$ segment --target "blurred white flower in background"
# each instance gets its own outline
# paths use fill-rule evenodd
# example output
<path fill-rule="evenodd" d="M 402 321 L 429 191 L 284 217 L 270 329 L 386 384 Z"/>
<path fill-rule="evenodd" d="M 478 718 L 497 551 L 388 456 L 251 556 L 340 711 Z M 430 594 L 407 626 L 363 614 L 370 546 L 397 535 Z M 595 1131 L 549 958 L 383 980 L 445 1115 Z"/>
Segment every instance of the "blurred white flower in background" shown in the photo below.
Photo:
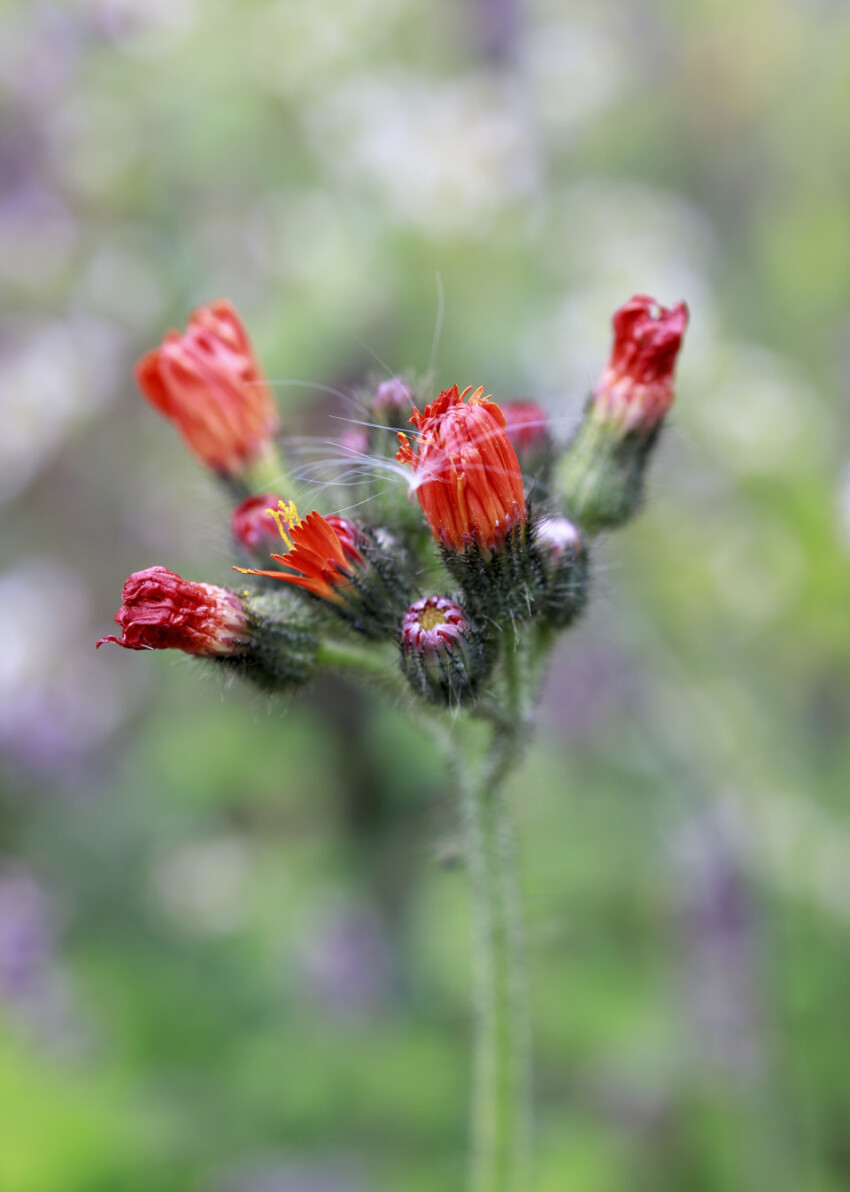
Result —
<path fill-rule="evenodd" d="M 79 272 L 72 300 L 74 309 L 119 325 L 130 335 L 138 335 L 147 327 L 156 328 L 167 300 L 163 279 L 152 260 L 161 247 L 145 228 L 128 225 L 101 236 L 93 248 L 89 259 Z"/>
<path fill-rule="evenodd" d="M 66 203 L 54 193 L 38 184 L 8 191 L 0 197 L 0 282 L 30 295 L 40 296 L 59 283 L 71 264 L 79 237 L 79 227 Z"/>
<path fill-rule="evenodd" d="M 339 72 L 348 65 L 361 62 L 391 36 L 397 19 L 410 8 L 406 0 L 325 0 L 320 4 L 305 4 L 297 0 L 280 0 L 258 6 L 250 27 L 250 38 L 253 60 L 259 81 L 272 92 L 286 99 L 295 100 L 315 92 L 322 93 L 339 83 Z"/>
<path fill-rule="evenodd" d="M 172 40 L 191 31 L 197 20 L 198 8 L 196 0 L 82 0 L 80 7 L 88 19 L 105 33 L 121 42 L 123 47 L 141 53 L 159 53 Z"/>
<path fill-rule="evenodd" d="M 254 861 L 250 847 L 238 836 L 223 836 L 189 841 L 163 854 L 156 860 L 151 875 L 152 891 L 155 902 L 176 927 L 189 934 L 204 936 L 226 935 L 242 928 L 247 914 L 246 892 Z"/>
<path fill-rule="evenodd" d="M 0 391 L 4 395 L 0 408 L 0 503 L 17 495 L 45 463 L 55 455 L 73 431 L 103 407 L 117 393 L 122 339 L 116 328 L 105 321 L 81 318 L 65 322 L 42 322 L 16 342 L 0 345 Z"/>
<path fill-rule="evenodd" d="M 701 383 L 701 399 L 690 403 L 689 420 L 698 427 L 700 441 L 711 445 L 732 472 L 747 475 L 791 474 L 803 472 L 824 462 L 829 412 L 798 364 L 777 353 L 753 344 L 721 344 L 717 346 L 713 367 Z"/>
<path fill-rule="evenodd" d="M 546 133 L 554 138 L 558 148 L 562 148 L 570 133 L 577 131 L 619 96 L 629 76 L 631 65 L 625 54 L 622 40 L 607 32 L 599 22 L 595 19 L 582 22 L 558 20 L 530 24 L 523 42 L 521 58 L 523 76 L 530 84 L 535 113 Z"/>
<path fill-rule="evenodd" d="M 390 219 L 414 225 L 430 236 L 462 234 L 473 237 L 488 235 L 493 215 L 532 192 L 539 176 L 534 141 L 520 89 L 510 81 L 486 74 L 468 74 L 441 83 L 394 70 L 381 74 L 358 75 L 343 81 L 317 98 L 306 118 L 314 149 L 331 175 L 345 185 L 356 185 L 385 205 Z"/>
<path fill-rule="evenodd" d="M 583 401 L 608 357 L 611 344 L 611 313 L 634 293 L 650 293 L 666 304 L 686 298 L 692 315 L 683 367 L 693 368 L 714 333 L 715 305 L 706 277 L 713 246 L 713 231 L 703 215 L 679 196 L 629 183 L 592 181 L 569 187 L 547 214 L 552 228 L 545 240 L 551 247 L 541 265 L 554 287 L 554 296 L 520 346 L 524 367 L 541 390 L 560 390 Z"/>

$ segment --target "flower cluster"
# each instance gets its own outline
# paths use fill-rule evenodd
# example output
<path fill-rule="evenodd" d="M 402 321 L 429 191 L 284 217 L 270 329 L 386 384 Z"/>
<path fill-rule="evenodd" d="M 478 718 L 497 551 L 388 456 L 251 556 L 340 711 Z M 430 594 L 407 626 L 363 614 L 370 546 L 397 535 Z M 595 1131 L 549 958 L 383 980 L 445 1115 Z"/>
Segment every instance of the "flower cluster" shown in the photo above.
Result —
<path fill-rule="evenodd" d="M 529 660 L 541 656 L 546 642 L 573 622 L 586 604 L 591 537 L 623 522 L 636 511 L 642 498 L 647 462 L 673 398 L 673 372 L 689 314 L 683 303 L 669 309 L 638 295 L 614 313 L 614 346 L 572 440 L 559 451 L 543 408 L 529 399 L 499 404 L 481 388 L 450 386 L 420 408 L 417 387 L 398 376 L 381 383 L 370 397 L 367 425 L 348 430 L 341 454 L 360 460 L 377 453 L 384 465 L 381 485 L 363 479 L 362 521 L 315 510 L 300 518 L 274 441 L 280 426 L 270 391 L 243 325 L 231 305 L 219 301 L 194 312 L 184 333 L 171 332 L 137 366 L 138 383 L 150 403 L 174 422 L 190 449 L 238 498 L 230 520 L 233 543 L 247 566 L 235 565 L 250 586 L 238 590 L 188 581 L 159 566 L 129 576 L 116 620 L 123 633 L 102 638 L 130 649 L 178 649 L 234 668 L 269 690 L 298 686 L 324 665 L 347 665 L 359 657 L 365 672 L 378 673 L 387 648 L 395 647 L 398 669 L 412 694 L 432 703 L 490 706 L 501 680 L 509 684 L 521 638 Z M 399 432 L 395 461 L 373 443 L 373 433 L 407 424 L 413 429 Z M 439 571 L 452 589 L 444 595 L 426 590 Z M 400 485 L 386 496 L 387 469 Z M 356 654 L 366 640 L 374 654 Z"/>

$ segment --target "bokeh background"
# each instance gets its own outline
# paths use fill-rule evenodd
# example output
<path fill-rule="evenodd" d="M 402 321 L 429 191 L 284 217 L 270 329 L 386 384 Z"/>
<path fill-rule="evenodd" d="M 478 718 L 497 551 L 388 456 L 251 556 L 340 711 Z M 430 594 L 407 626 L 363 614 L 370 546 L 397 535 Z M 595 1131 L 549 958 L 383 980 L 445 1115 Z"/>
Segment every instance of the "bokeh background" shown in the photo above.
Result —
<path fill-rule="evenodd" d="M 0 1192 L 443 1192 L 463 1187 L 469 1074 L 468 916 L 454 805 L 429 742 L 388 703 L 327 681 L 288 707 L 218 683 L 186 659 L 92 648 L 110 627 L 126 573 L 159 562 L 191 578 L 228 582 L 227 501 L 133 388 L 132 362 L 200 302 L 227 295 L 242 311 L 294 434 L 336 439 L 347 409 L 319 386 L 346 389 L 381 371 L 433 368 L 438 383 L 484 384 L 498 398 L 536 396 L 564 437 L 608 351 L 610 312 L 636 290 L 692 308 L 675 412 L 653 470 L 651 505 L 631 528 L 597 546 L 593 608 L 556 654 L 540 712 L 541 734 L 513 788 L 521 841 L 536 1042 L 537 1192 L 837 1192 L 850 1186 L 850 496 L 846 397 L 850 365 L 850 7 L 829 0 L 154 0 L 6 0 L 0 7 L 0 911 Z"/>

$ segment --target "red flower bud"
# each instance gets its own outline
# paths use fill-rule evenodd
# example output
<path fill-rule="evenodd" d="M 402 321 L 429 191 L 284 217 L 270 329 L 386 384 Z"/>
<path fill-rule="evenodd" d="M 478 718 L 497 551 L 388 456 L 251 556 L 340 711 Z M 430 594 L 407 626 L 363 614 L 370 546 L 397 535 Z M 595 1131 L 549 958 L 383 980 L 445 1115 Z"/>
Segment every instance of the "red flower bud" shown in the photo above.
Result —
<path fill-rule="evenodd" d="M 231 530 L 233 538 L 249 553 L 269 553 L 270 547 L 280 539 L 277 523 L 267 512 L 270 508 L 278 508 L 279 497 L 268 493 L 248 497 L 235 508 L 231 517 Z"/>
<path fill-rule="evenodd" d="M 638 294 L 613 314 L 614 341 L 610 360 L 588 402 L 582 422 L 559 463 L 554 483 L 568 511 L 589 535 L 624 524 L 642 505 L 648 460 L 658 440 L 664 417 L 674 398 L 673 380 L 676 361 L 688 320 L 688 309 L 684 302 L 666 309 L 647 296 Z"/>
<path fill-rule="evenodd" d="M 600 421 L 614 425 L 623 434 L 636 430 L 651 431 L 663 418 L 673 401 L 675 364 L 688 321 L 688 308 L 683 302 L 671 308 L 662 307 L 649 296 L 637 295 L 616 311 L 613 317 L 614 342 L 609 362 L 593 393 L 591 404 L 594 416 Z"/>
<path fill-rule="evenodd" d="M 161 346 L 145 355 L 136 366 L 136 379 L 145 397 L 157 409 L 175 423 L 192 453 L 209 468 L 232 477 L 239 477 L 264 453 L 280 426 L 277 411 L 246 332 L 235 309 L 223 300 L 195 310 L 184 333 L 168 332 Z"/>
<path fill-rule="evenodd" d="M 526 510 L 520 466 L 505 429 L 505 418 L 499 406 L 477 389 L 466 403 L 469 387 L 461 394 L 456 385 L 445 391 L 421 413 L 415 407 L 410 421 L 416 425 L 418 451 L 415 455 L 406 435 L 398 436 L 402 445 L 395 458 L 415 469 L 415 492 L 436 540 L 446 547 L 460 553 L 474 543 L 486 554 L 501 544 L 512 530 L 526 523 Z"/>
<path fill-rule="evenodd" d="M 524 473 L 533 474 L 551 465 L 553 446 L 548 427 L 548 418 L 544 409 L 533 401 L 516 400 L 506 403 L 503 407 L 508 437 L 515 450 L 521 467 Z"/>
<path fill-rule="evenodd" d="M 168 569 L 157 566 L 130 575 L 124 583 L 122 607 L 115 616 L 115 623 L 122 629 L 123 637 L 105 636 L 96 643 L 98 647 L 105 642 L 114 642 L 128 649 L 178 649 L 190 654 L 211 657 L 231 657 L 246 650 L 250 636 L 247 616 L 241 601 L 234 593 L 214 585 L 187 581 Z"/>

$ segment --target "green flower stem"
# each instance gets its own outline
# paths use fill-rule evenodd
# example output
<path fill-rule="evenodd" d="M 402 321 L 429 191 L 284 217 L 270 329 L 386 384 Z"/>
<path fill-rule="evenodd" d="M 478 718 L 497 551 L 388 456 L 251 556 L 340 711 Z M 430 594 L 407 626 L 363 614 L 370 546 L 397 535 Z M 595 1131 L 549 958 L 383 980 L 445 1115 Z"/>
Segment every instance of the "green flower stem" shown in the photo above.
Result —
<path fill-rule="evenodd" d="M 513 628 L 505 636 L 503 663 L 507 707 L 494 728 L 492 744 L 478 782 L 460 784 L 473 909 L 475 1001 L 475 1052 L 473 1084 L 471 1186 L 474 1192 L 523 1192 L 527 1191 L 530 1132 L 530 1040 L 524 972 L 524 951 L 513 827 L 504 782 L 520 760 L 525 733 L 525 686 L 523 672 L 523 644 Z"/>
<path fill-rule="evenodd" d="M 319 644 L 317 658 L 320 666 L 379 679 L 406 691 L 401 676 L 394 665 L 396 655 L 372 646 L 366 649 L 350 643 L 326 640 Z"/>
<path fill-rule="evenodd" d="M 283 490 L 286 483 L 286 476 L 280 456 L 274 443 L 267 443 L 261 453 L 246 470 L 243 479 L 248 491 L 254 493 L 269 492 L 280 492 L 281 496 L 287 495 Z"/>

